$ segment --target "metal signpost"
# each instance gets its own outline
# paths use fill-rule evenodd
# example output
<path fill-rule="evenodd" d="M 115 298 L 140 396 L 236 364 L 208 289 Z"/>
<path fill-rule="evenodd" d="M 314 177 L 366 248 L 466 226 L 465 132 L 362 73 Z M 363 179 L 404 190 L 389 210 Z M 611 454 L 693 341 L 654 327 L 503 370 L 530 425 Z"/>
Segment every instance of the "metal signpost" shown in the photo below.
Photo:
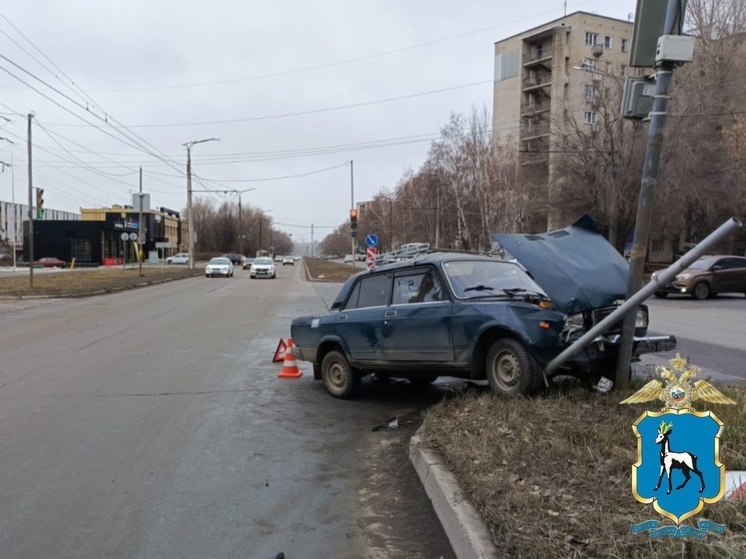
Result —
<path fill-rule="evenodd" d="M 376 247 L 378 244 L 378 239 L 377 235 L 373 234 L 368 234 L 365 238 L 365 243 L 367 247 L 366 256 L 366 262 L 368 269 L 372 269 L 375 265 L 375 260 L 377 251 Z"/>

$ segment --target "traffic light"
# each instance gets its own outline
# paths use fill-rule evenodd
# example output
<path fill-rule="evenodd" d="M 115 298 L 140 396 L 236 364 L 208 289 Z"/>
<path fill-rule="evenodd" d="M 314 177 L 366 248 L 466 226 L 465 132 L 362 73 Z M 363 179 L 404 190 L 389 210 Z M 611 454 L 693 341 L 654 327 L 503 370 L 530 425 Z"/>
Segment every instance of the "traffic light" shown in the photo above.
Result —
<path fill-rule="evenodd" d="M 36 188 L 36 197 L 37 219 L 43 219 L 45 211 L 43 206 L 44 202 L 43 195 L 44 189 L 40 188 Z"/>
<path fill-rule="evenodd" d="M 357 209 L 350 209 L 350 223 L 351 235 L 353 238 L 357 236 L 357 221 L 358 213 Z"/>

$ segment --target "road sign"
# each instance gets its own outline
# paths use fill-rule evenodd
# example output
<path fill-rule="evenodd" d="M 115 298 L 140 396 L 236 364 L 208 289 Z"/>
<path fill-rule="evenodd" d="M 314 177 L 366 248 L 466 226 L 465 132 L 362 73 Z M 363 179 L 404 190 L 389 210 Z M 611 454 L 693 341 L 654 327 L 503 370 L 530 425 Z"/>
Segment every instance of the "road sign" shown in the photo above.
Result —
<path fill-rule="evenodd" d="M 373 234 L 368 234 L 365 238 L 365 243 L 367 247 L 376 247 L 378 243 L 378 239 L 377 235 Z"/>
<path fill-rule="evenodd" d="M 125 232 L 121 233 L 120 237 L 122 241 L 127 241 L 129 238 L 129 234 Z"/>
<path fill-rule="evenodd" d="M 134 241 L 136 241 L 138 238 L 138 234 L 133 232 L 129 234 L 129 240 Z"/>
<path fill-rule="evenodd" d="M 172 248 L 171 242 L 156 242 L 155 245 L 156 248 Z"/>
<path fill-rule="evenodd" d="M 369 269 L 373 268 L 375 265 L 375 261 L 377 250 L 375 247 L 368 247 L 366 253 L 366 264 Z M 367 242 L 367 237 L 366 240 Z"/>

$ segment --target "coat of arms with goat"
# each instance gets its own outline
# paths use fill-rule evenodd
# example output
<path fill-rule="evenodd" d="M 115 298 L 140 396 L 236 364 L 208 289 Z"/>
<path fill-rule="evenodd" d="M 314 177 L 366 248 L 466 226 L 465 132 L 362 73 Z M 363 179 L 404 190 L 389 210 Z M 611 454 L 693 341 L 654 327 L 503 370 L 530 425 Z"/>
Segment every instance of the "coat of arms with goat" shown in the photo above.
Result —
<path fill-rule="evenodd" d="M 656 511 L 677 525 L 658 529 L 658 521 L 649 521 L 633 527 L 634 532 L 649 531 L 652 537 L 690 535 L 704 538 L 709 530 L 723 532 L 725 527 L 706 521 L 700 521 L 699 528 L 681 526 L 683 521 L 701 512 L 705 505 L 719 501 L 725 493 L 725 467 L 720 461 L 720 439 L 724 424 L 710 411 L 697 411 L 691 406 L 697 399 L 719 404 L 736 404 L 705 380 L 692 381 L 700 369 L 690 364 L 678 355 L 669 361 L 671 367 L 658 367 L 657 371 L 662 380 L 652 380 L 621 404 L 632 404 L 661 400 L 665 403 L 661 411 L 645 411 L 632 426 L 638 442 L 637 462 L 632 466 L 632 493 L 640 503 L 652 503 Z"/>

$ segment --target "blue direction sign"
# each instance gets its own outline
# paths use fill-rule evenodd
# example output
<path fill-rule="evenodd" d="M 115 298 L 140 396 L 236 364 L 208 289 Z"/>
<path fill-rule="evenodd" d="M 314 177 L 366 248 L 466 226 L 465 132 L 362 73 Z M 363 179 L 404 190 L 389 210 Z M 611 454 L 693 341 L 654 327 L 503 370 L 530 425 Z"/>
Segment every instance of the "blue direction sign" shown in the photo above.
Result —
<path fill-rule="evenodd" d="M 377 235 L 373 234 L 368 234 L 365 238 L 365 243 L 367 247 L 376 247 L 378 243 L 378 239 Z"/>

